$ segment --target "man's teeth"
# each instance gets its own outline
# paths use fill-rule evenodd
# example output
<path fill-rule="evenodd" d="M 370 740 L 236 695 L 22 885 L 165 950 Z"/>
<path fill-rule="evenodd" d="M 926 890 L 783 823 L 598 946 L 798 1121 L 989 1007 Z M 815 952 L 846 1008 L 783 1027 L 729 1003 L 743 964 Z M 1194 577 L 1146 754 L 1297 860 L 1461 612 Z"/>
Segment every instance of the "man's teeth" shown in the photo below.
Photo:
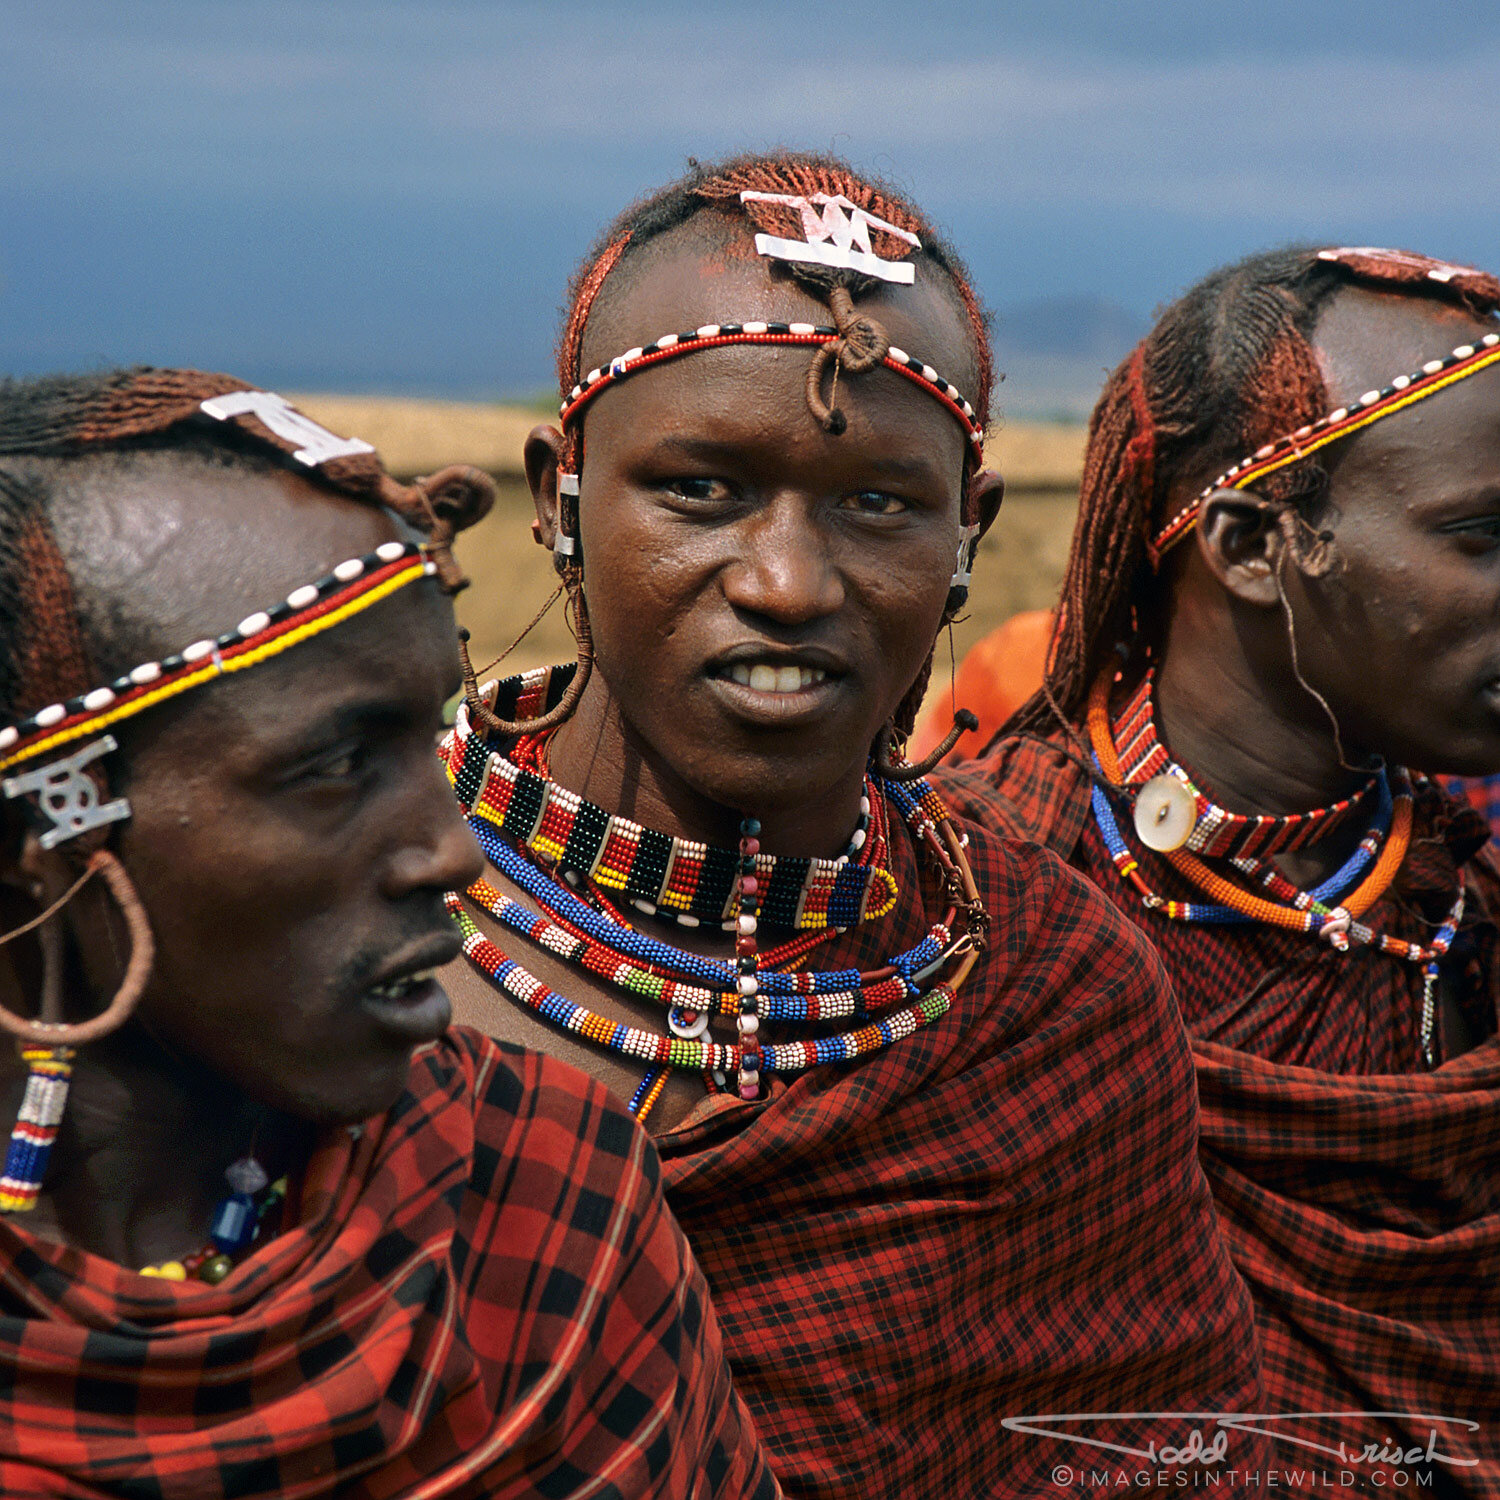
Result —
<path fill-rule="evenodd" d="M 737 663 L 729 669 L 729 677 L 737 683 L 762 692 L 790 693 L 805 689 L 825 680 L 827 673 L 822 669 L 793 666 L 773 667 L 767 664 L 746 665 Z"/>
<path fill-rule="evenodd" d="M 403 998 L 415 988 L 433 978 L 436 970 L 427 970 L 402 977 L 387 984 L 371 986 L 369 993 L 378 998 L 391 1000 Z"/>

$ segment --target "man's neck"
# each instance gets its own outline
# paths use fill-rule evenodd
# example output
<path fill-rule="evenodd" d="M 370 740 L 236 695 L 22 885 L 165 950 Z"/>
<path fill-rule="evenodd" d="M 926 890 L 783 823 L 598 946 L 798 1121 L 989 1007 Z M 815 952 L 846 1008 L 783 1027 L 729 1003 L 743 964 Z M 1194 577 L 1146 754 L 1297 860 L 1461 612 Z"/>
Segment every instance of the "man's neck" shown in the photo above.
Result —
<path fill-rule="evenodd" d="M 1220 639 L 1213 649 L 1167 648 L 1156 672 L 1155 700 L 1158 734 L 1175 759 L 1185 765 L 1220 804 L 1232 812 L 1283 815 L 1333 803 L 1360 783 L 1364 775 L 1343 765 L 1332 728 L 1318 705 L 1294 678 L 1272 692 L 1233 641 Z"/>
<path fill-rule="evenodd" d="M 134 1024 L 123 1032 L 80 1051 L 75 1067 L 67 1109 L 37 1209 L 16 1219 L 17 1225 L 134 1268 L 180 1258 L 206 1245 L 214 1206 L 230 1190 L 222 1174 L 231 1162 L 252 1152 L 273 1179 L 301 1161 L 310 1141 L 310 1130 L 204 1084 L 189 1066 L 170 1056 Z M 24 1080 L 13 1079 L 10 1090 L 17 1106 Z"/>

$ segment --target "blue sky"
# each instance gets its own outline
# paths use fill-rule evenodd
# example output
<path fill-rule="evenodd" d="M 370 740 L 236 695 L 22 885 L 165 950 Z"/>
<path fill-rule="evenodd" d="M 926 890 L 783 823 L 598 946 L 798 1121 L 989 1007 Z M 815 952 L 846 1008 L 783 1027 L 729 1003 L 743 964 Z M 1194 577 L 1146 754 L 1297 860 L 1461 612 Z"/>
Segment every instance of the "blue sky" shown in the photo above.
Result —
<path fill-rule="evenodd" d="M 909 188 L 966 252 L 985 298 L 999 310 L 1040 298 L 1098 296 L 1143 316 L 1215 263 L 1291 237 L 1404 245 L 1460 260 L 1500 263 L 1500 4 L 1418 7 L 1375 0 L 1026 4 L 744 1 L 732 6 L 672 3 L 527 5 L 458 0 L 0 0 L 0 369 L 16 374 L 138 360 L 224 368 L 273 386 L 486 396 L 534 391 L 547 383 L 559 300 L 571 265 L 619 206 L 680 170 L 685 157 L 782 143 L 836 150 Z"/>

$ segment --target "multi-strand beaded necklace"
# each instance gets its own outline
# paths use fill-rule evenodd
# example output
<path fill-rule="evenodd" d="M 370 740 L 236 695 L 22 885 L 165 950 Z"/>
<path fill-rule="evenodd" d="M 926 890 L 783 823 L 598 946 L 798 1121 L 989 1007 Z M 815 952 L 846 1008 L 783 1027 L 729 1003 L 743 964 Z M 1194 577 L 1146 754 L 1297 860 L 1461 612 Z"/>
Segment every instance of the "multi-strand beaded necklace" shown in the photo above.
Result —
<path fill-rule="evenodd" d="M 770 856 L 760 848 L 758 822 L 743 820 L 737 849 L 724 850 L 659 834 L 599 809 L 546 776 L 546 744 L 524 736 L 506 751 L 493 750 L 476 734 L 462 708 L 442 752 L 451 782 L 481 846 L 494 867 L 538 905 L 536 911 L 480 879 L 465 893 L 474 906 L 565 962 L 621 991 L 664 1005 L 667 1029 L 659 1033 L 607 1019 L 553 991 L 482 933 L 457 892 L 446 899 L 470 962 L 502 992 L 564 1030 L 648 1065 L 629 1107 L 644 1119 L 673 1069 L 700 1073 L 711 1088 L 730 1089 L 749 1101 L 759 1097 L 764 1074 L 793 1072 L 878 1051 L 944 1015 L 976 960 L 987 921 L 970 868 L 941 800 L 926 782 L 900 784 L 868 778 L 852 847 L 836 861 Z M 884 861 L 888 846 L 887 803 L 906 821 L 915 842 L 935 860 L 948 895 L 947 909 L 919 943 L 873 970 L 810 971 L 799 967 L 826 940 L 889 911 L 899 894 Z M 622 894 L 646 914 L 717 923 L 734 936 L 734 959 L 717 959 L 679 949 L 635 929 L 611 903 Z M 760 1022 L 819 1024 L 846 1018 L 862 1024 L 838 1034 L 784 1044 L 761 1041 Z M 708 1033 L 712 1016 L 736 1017 L 736 1042 L 716 1043 Z M 761 952 L 760 923 L 792 929 L 791 939 Z M 643 845 L 658 851 L 644 866 L 637 855 Z"/>
<path fill-rule="evenodd" d="M 1397 773 L 1397 792 L 1383 769 L 1354 795 L 1322 809 L 1279 817 L 1236 815 L 1212 802 L 1161 744 L 1154 724 L 1151 671 L 1112 720 L 1108 704 L 1115 674 L 1111 668 L 1096 681 L 1089 703 L 1088 728 L 1096 769 L 1106 782 L 1133 797 L 1137 836 L 1164 856 L 1177 873 L 1210 900 L 1186 903 L 1165 898 L 1149 886 L 1115 816 L 1108 791 L 1096 780 L 1091 805 L 1102 840 L 1121 879 L 1138 892 L 1144 905 L 1173 921 L 1215 924 L 1262 923 L 1322 937 L 1340 952 L 1359 945 L 1425 966 L 1420 1021 L 1421 1049 L 1428 1066 L 1436 1066 L 1435 1015 L 1439 964 L 1451 946 L 1466 905 L 1462 876 L 1453 906 L 1430 942 L 1421 945 L 1377 931 L 1359 920 L 1386 893 L 1406 857 L 1412 832 L 1413 798 L 1405 773 Z M 1341 868 L 1312 890 L 1301 890 L 1275 867 L 1271 857 L 1318 843 L 1373 800 L 1373 814 L 1365 835 Z M 1258 882 L 1267 895 L 1255 894 L 1212 870 L 1199 855 L 1225 857 L 1240 874 Z"/>

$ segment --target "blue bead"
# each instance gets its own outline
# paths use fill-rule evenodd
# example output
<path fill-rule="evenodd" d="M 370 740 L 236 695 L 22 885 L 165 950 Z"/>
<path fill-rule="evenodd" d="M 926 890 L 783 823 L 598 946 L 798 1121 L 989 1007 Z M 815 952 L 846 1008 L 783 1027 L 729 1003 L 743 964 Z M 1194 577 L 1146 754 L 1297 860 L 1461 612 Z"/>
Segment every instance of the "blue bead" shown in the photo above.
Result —
<path fill-rule="evenodd" d="M 245 1194 L 230 1194 L 220 1201 L 216 1208 L 210 1230 L 210 1238 L 220 1252 L 232 1254 L 244 1249 L 253 1241 L 258 1223 L 253 1200 Z"/>

